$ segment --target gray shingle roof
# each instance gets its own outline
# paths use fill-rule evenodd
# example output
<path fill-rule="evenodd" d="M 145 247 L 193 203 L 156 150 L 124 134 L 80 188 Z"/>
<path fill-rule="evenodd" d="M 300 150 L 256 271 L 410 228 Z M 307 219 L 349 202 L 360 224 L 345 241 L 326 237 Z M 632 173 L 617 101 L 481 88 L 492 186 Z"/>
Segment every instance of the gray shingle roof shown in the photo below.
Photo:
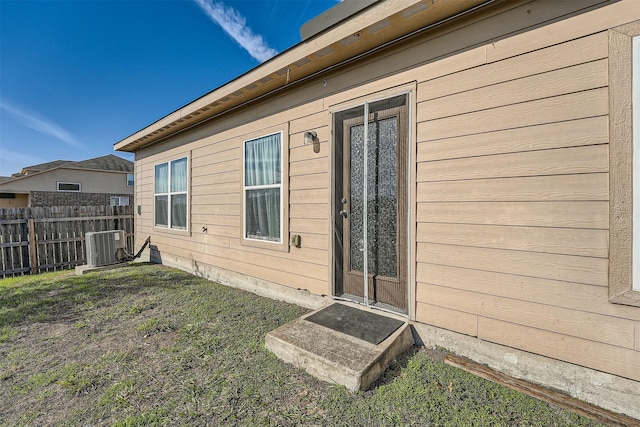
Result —
<path fill-rule="evenodd" d="M 89 169 L 94 169 L 112 171 L 119 171 L 133 173 L 134 169 L 133 166 L 133 162 L 112 154 L 95 158 L 77 162 L 73 162 L 73 165 L 65 165 L 65 166 Z"/>
<path fill-rule="evenodd" d="M 58 160 L 50 162 L 24 167 L 22 171 L 30 173 L 40 172 L 59 167 L 102 170 L 107 171 L 115 171 L 133 173 L 133 162 L 112 154 L 81 161 Z M 22 173 L 13 175 L 16 177 L 23 175 Z"/>

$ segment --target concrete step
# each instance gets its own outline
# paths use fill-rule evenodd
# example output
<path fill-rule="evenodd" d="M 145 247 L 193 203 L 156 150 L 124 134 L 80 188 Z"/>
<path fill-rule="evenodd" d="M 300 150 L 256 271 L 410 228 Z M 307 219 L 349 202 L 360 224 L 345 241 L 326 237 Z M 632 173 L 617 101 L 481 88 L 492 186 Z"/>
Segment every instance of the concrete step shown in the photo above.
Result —
<path fill-rule="evenodd" d="M 305 370 L 315 377 L 328 382 L 343 385 L 351 391 L 366 390 L 377 380 L 395 358 L 410 348 L 414 343 L 412 334 L 408 321 L 401 320 L 399 327 L 385 339 L 377 344 L 357 337 L 358 331 L 349 330 L 350 334 L 341 332 L 306 319 L 328 308 L 324 307 L 299 318 L 268 333 L 265 340 L 266 347 L 284 361 Z M 388 317 L 398 320 L 397 316 L 388 316 L 384 313 L 373 312 L 369 309 L 347 305 L 346 315 L 355 314 L 353 317 L 360 319 L 357 312 L 351 314 L 350 309 L 366 311 L 364 319 L 379 321 L 374 316 Z"/>

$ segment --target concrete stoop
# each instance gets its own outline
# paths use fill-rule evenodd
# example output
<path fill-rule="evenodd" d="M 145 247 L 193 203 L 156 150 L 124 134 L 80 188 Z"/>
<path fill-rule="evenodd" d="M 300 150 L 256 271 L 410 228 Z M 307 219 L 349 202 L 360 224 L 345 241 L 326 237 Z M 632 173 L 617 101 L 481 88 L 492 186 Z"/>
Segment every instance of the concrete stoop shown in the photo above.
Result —
<path fill-rule="evenodd" d="M 377 345 L 315 323 L 305 319 L 317 312 L 311 312 L 268 333 L 265 340 L 266 347 L 284 361 L 305 370 L 316 378 L 332 383 L 344 385 L 350 391 L 366 390 L 379 378 L 395 358 L 413 346 L 414 342 L 409 323 L 405 322 L 388 337 Z"/>
<path fill-rule="evenodd" d="M 123 263 L 111 264 L 110 265 L 100 266 L 81 265 L 75 267 L 75 275 L 82 275 L 87 274 L 92 272 L 110 270 L 126 266 L 129 264 L 126 262 Z"/>

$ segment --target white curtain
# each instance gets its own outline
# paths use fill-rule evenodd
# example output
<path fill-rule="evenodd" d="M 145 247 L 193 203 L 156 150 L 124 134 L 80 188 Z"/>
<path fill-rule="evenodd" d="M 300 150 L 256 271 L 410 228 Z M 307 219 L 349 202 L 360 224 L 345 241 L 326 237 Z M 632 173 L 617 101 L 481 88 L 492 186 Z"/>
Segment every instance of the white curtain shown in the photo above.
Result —
<path fill-rule="evenodd" d="M 171 162 L 171 192 L 180 192 L 187 191 L 187 158 L 182 159 Z"/>
<path fill-rule="evenodd" d="M 186 221 L 187 205 L 186 207 L 187 195 L 185 194 L 172 194 L 171 197 L 171 228 L 186 229 Z"/>
<path fill-rule="evenodd" d="M 168 163 L 164 163 L 155 166 L 155 193 L 168 193 Z"/>
<path fill-rule="evenodd" d="M 187 212 L 187 158 L 181 159 L 161 164 L 155 166 L 155 225 L 181 229 L 186 228 Z M 171 213 L 171 224 L 169 224 L 169 209 Z"/>
<path fill-rule="evenodd" d="M 187 192 L 187 159 L 185 158 L 171 162 L 171 181 L 170 185 L 171 195 L 171 228 L 186 229 L 187 205 L 187 197 L 186 193 L 180 194 L 172 194 L 178 192 Z"/>
<path fill-rule="evenodd" d="M 245 196 L 246 212 L 246 237 L 275 241 L 280 240 L 280 220 L 281 148 L 280 133 L 252 140 L 245 142 L 245 182 L 246 192 Z"/>
<path fill-rule="evenodd" d="M 252 186 L 280 184 L 281 180 L 281 167 L 280 162 L 281 158 L 280 133 L 245 142 L 245 186 L 249 187 Z"/>
<path fill-rule="evenodd" d="M 168 191 L 168 164 L 166 163 L 155 166 L 155 221 L 155 225 L 160 226 L 168 226 L 168 197 L 166 194 Z M 160 194 L 165 193 L 162 195 L 157 195 Z"/>

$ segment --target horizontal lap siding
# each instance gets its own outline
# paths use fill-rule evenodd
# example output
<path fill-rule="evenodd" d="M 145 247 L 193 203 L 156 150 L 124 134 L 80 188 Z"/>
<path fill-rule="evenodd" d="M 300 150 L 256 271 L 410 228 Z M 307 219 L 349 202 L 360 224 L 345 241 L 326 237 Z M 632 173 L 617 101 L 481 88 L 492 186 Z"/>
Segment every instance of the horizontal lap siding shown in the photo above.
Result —
<path fill-rule="evenodd" d="M 478 224 L 541 227 L 559 227 L 585 229 L 599 229 L 604 230 L 608 229 L 609 211 L 608 201 L 544 201 L 536 202 L 523 201 L 493 202 L 489 203 L 473 202 L 455 202 L 421 203 L 418 207 L 417 218 L 418 222 L 423 222 L 457 224 Z"/>
<path fill-rule="evenodd" d="M 512 250 L 528 252 L 534 252 L 604 258 L 608 256 L 608 232 L 604 230 L 562 228 L 524 227 L 466 224 L 442 224 L 425 222 L 427 223 L 419 223 L 417 228 L 418 242 L 424 242 L 464 246 Z"/>
<path fill-rule="evenodd" d="M 315 250 L 305 255 L 307 260 L 322 265 L 325 273 L 323 287 L 315 292 L 322 294 L 330 294 L 329 275 L 329 208 L 328 204 L 330 183 L 329 174 L 329 145 L 330 133 L 328 124 L 330 115 L 325 111 L 321 111 L 304 118 L 290 121 L 291 143 L 291 148 L 289 152 L 289 190 L 290 194 L 289 205 L 289 233 L 300 235 L 300 248 L 291 247 L 292 253 L 307 248 Z M 315 153 L 312 146 L 304 144 L 304 133 L 307 129 L 315 131 L 320 142 L 320 151 Z"/>
<path fill-rule="evenodd" d="M 314 112 L 321 102 L 292 109 L 286 114 L 275 114 L 271 119 L 218 134 L 206 136 L 182 147 L 184 153 L 190 153 L 190 211 L 191 225 L 189 233 L 169 233 L 154 229 L 150 215 L 139 226 L 139 232 L 153 235 L 152 241 L 161 252 L 190 263 L 193 269 L 202 263 L 295 288 L 307 289 L 317 294 L 328 294 L 328 184 L 328 132 L 327 113 L 320 115 Z M 248 133 L 254 136 L 258 125 L 269 130 L 280 126 L 291 131 L 284 138 L 290 161 L 288 167 L 290 190 L 287 198 L 289 203 L 289 232 L 301 234 L 301 248 L 291 247 L 289 251 L 267 250 L 242 244 L 242 171 L 242 145 Z M 153 165 L 176 157 L 163 153 L 138 162 L 140 174 L 148 190 L 141 201 L 146 212 L 153 212 Z M 310 146 L 304 146 L 302 125 L 308 116 L 317 121 L 322 117 L 324 126 L 317 129 L 323 150 L 316 155 Z"/>
<path fill-rule="evenodd" d="M 439 286 L 423 284 L 418 288 L 418 298 L 438 306 L 445 307 L 462 312 L 475 314 L 481 317 L 487 317 L 540 329 L 546 330 L 627 348 L 633 348 L 634 325 L 632 321 L 592 313 L 584 312 L 578 316 L 574 315 L 574 310 L 517 299 L 488 295 L 478 298 L 477 293 L 452 288 L 448 286 Z"/>
<path fill-rule="evenodd" d="M 467 135 L 432 141 L 418 145 L 417 162 L 473 157 L 477 156 L 514 153 L 550 149 L 585 146 L 597 144 L 608 143 L 608 116 L 599 116 L 561 122 L 545 123 L 538 125 L 496 131 L 482 134 Z M 419 134 L 419 139 L 425 141 L 429 136 L 427 126 L 418 125 L 423 134 Z"/>
<path fill-rule="evenodd" d="M 492 62 L 445 74 L 418 83 L 417 100 L 416 320 L 528 351 L 640 380 L 640 354 L 637 348 L 638 309 L 608 303 L 608 171 L 608 44 L 606 32 L 600 32 L 527 52 L 514 51 L 503 57 L 491 47 Z"/>

